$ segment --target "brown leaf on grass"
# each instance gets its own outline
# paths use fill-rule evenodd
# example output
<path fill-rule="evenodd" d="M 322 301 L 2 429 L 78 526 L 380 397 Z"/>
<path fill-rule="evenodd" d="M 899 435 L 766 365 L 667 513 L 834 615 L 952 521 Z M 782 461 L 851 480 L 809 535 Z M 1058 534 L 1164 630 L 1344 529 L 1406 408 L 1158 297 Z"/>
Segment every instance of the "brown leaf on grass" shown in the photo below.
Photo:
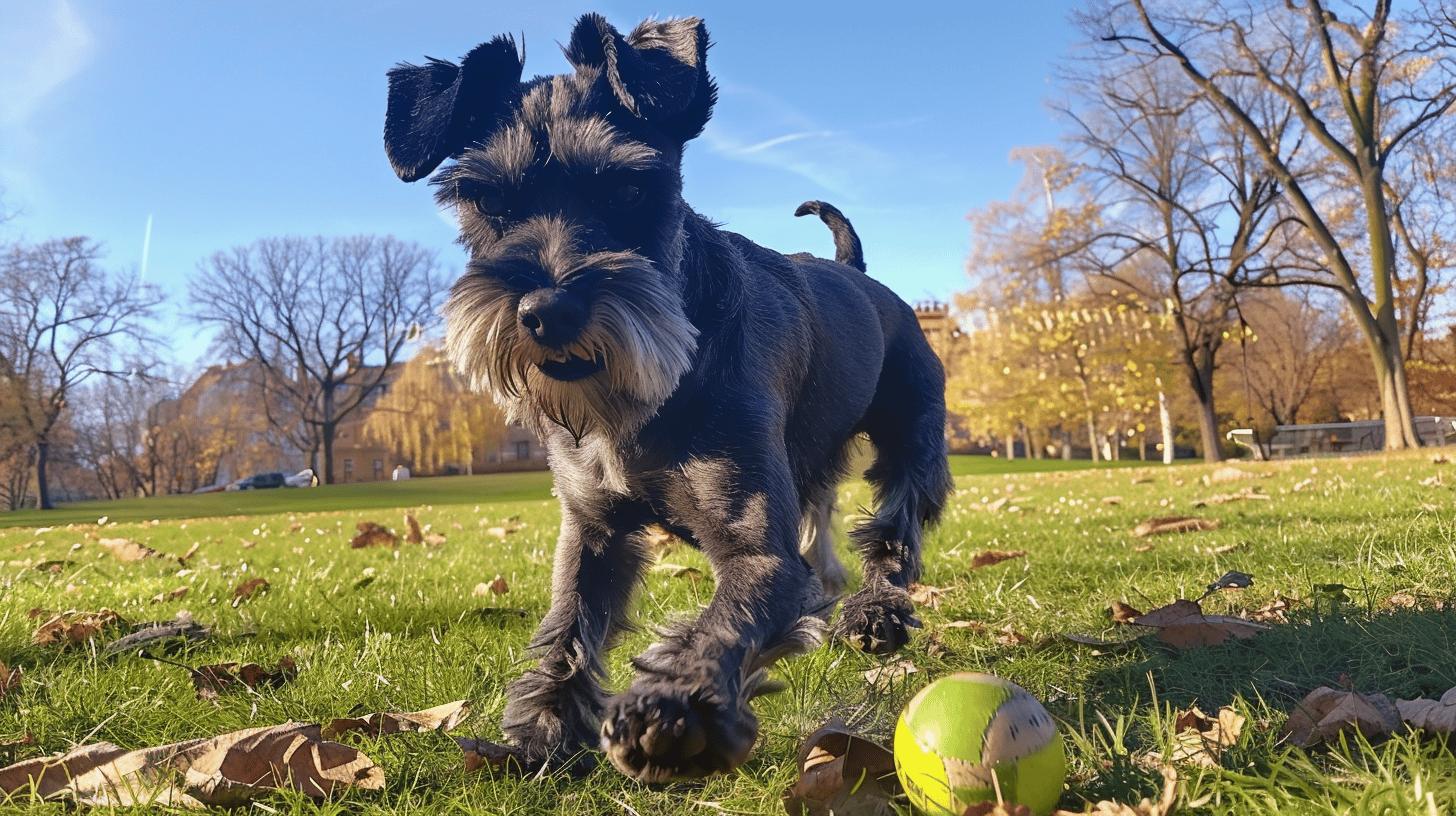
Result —
<path fill-rule="evenodd" d="M 977 554 L 972 558 L 970 566 L 973 570 L 997 564 L 1009 560 L 1025 557 L 1028 553 L 1023 550 L 1008 551 L 988 550 Z"/>
<path fill-rule="evenodd" d="M 1136 618 L 1140 617 L 1144 614 L 1134 607 L 1121 601 L 1113 601 L 1108 611 L 1111 620 L 1115 623 L 1125 624 L 1134 622 Z"/>
<path fill-rule="evenodd" d="M 940 607 L 941 598 L 948 590 L 944 588 L 918 583 L 912 583 L 909 588 L 909 597 L 915 605 L 936 609 Z"/>
<path fill-rule="evenodd" d="M 179 648 L 190 642 L 207 639 L 211 633 L 207 627 L 197 623 L 187 613 L 183 613 L 171 621 L 138 624 L 129 634 L 107 644 L 102 653 L 105 657 L 125 653 L 130 653 L 146 647 L 167 651 Z"/>
<path fill-rule="evenodd" d="M 1210 505 L 1219 505 L 1242 501 L 1269 501 L 1272 497 L 1251 487 L 1247 487 L 1235 493 L 1217 494 L 1195 501 L 1192 506 L 1198 508 Z"/>
<path fill-rule="evenodd" d="M 1035 816 L 1034 812 L 1025 804 L 988 802 L 975 803 L 967 807 L 959 816 Z"/>
<path fill-rule="evenodd" d="M 1133 547 L 1133 551 L 1139 553 L 1144 553 L 1152 551 L 1156 547 L 1151 543 L 1147 543 L 1145 544 L 1137 545 Z"/>
<path fill-rule="evenodd" d="M 232 604 L 235 607 L 259 594 L 267 591 L 271 587 L 269 582 L 266 578 L 256 577 L 243 582 L 236 587 L 233 594 L 234 598 Z"/>
<path fill-rule="evenodd" d="M 1220 524 L 1219 520 L 1194 517 L 1180 516 L 1150 518 L 1138 524 L 1132 531 L 1132 535 L 1140 538 L 1158 535 L 1219 530 Z"/>
<path fill-rule="evenodd" d="M 200 543 L 194 541 L 187 551 L 182 555 L 177 557 L 178 564 L 185 568 L 190 560 L 194 557 L 200 548 Z"/>
<path fill-rule="evenodd" d="M 1258 477 L 1259 474 L 1254 473 L 1232 466 L 1222 466 L 1204 476 L 1202 481 L 1207 485 L 1233 482 Z"/>
<path fill-rule="evenodd" d="M 1251 620 L 1267 623 L 1288 623 L 1287 613 L 1296 602 L 1294 600 L 1281 595 L 1258 609 L 1247 614 Z"/>
<path fill-rule="evenodd" d="M 1029 642 L 1030 638 L 1014 629 L 1013 625 L 1008 623 L 997 632 L 994 638 L 995 642 L 1003 646 L 1012 646 L 1021 645 Z"/>
<path fill-rule="evenodd" d="M 1308 694 L 1292 711 L 1281 733 L 1291 744 L 1301 747 L 1309 747 L 1322 742 L 1335 740 L 1342 731 L 1357 731 L 1368 739 L 1374 740 L 1389 736 L 1402 726 L 1401 716 L 1396 706 L 1384 694 L 1364 694 L 1321 686 Z"/>
<path fill-rule="evenodd" d="M 1411 700 L 1399 700 L 1395 703 L 1398 713 L 1405 724 L 1412 729 L 1420 729 L 1433 734 L 1456 735 L 1456 688 L 1448 690 L 1439 700 L 1423 698 Z"/>
<path fill-rule="evenodd" d="M 399 536 L 391 530 L 377 523 L 368 521 L 361 521 L 356 524 L 357 534 L 351 539 L 350 546 L 355 549 L 375 547 L 385 547 L 398 548 L 400 541 Z"/>
<path fill-rule="evenodd" d="M 124 538 L 100 538 L 97 542 L 119 561 L 126 562 L 133 562 L 158 555 L 157 551 L 151 548 Z"/>
<path fill-rule="evenodd" d="M 425 545 L 433 548 L 437 548 L 442 546 L 446 543 L 447 539 L 445 535 L 437 532 L 430 532 L 425 534 L 423 541 Z"/>
<path fill-rule="evenodd" d="M 321 734 L 324 739 L 334 739 L 345 733 L 357 732 L 371 738 L 406 732 L 422 732 L 429 731 L 446 732 L 454 728 L 472 713 L 469 700 L 459 700 L 428 709 L 414 712 L 381 712 L 358 717 L 334 719 L 322 727 Z"/>
<path fill-rule="evenodd" d="M 1123 500 L 1121 496 L 1106 496 L 1101 499 L 1101 504 L 1109 506 L 1117 506 L 1121 504 Z"/>
<path fill-rule="evenodd" d="M 798 780 L 783 793 L 782 800 L 786 813 L 792 816 L 890 816 L 896 812 L 892 800 L 901 792 L 891 751 L 851 732 L 841 720 L 834 719 L 809 736 L 803 744 L 797 756 Z"/>
<path fill-rule="evenodd" d="M 654 574 L 663 574 L 675 578 L 684 577 L 694 579 L 703 578 L 703 572 L 696 567 L 668 562 L 662 562 L 653 566 L 651 570 Z"/>
<path fill-rule="evenodd" d="M 1055 810 L 1050 816 L 1171 816 L 1177 796 L 1178 775 L 1172 766 L 1165 765 L 1159 768 L 1165 782 L 1160 796 L 1157 802 L 1144 797 L 1136 806 L 1107 800 L 1098 801 L 1085 813 L 1062 810 Z"/>
<path fill-rule="evenodd" d="M 1174 727 L 1175 732 L 1171 761 L 1178 763 L 1188 763 L 1211 768 L 1218 766 L 1224 750 L 1236 744 L 1246 721 L 1245 717 L 1227 705 L 1220 708 L 1215 716 L 1210 716 L 1195 706 L 1175 714 Z"/>
<path fill-rule="evenodd" d="M 463 754 L 465 771 L 470 772 L 484 769 L 524 774 L 524 764 L 517 748 L 475 738 L 457 737 L 455 739 Z"/>
<path fill-rule="evenodd" d="M 1392 595 L 1387 599 L 1387 603 L 1391 608 L 1400 609 L 1412 609 L 1425 606 L 1436 611 L 1443 611 L 1447 606 L 1446 600 L 1439 597 L 1427 595 L 1420 595 L 1403 590 Z"/>
<path fill-rule="evenodd" d="M 74 565 L 73 561 L 61 559 L 53 559 L 40 562 L 34 565 L 33 569 L 40 572 L 55 574 L 59 574 L 67 568 Z"/>
<path fill-rule="evenodd" d="M 276 668 L 271 671 L 256 663 L 241 664 L 233 662 L 201 666 L 191 672 L 191 677 L 198 699 L 215 700 L 222 694 L 234 692 L 244 688 L 252 690 L 280 687 L 298 676 L 296 662 L 287 655 L 279 660 Z"/>
<path fill-rule="evenodd" d="M 1183 598 L 1166 606 L 1155 609 L 1133 620 L 1133 624 L 1157 629 L 1157 636 L 1162 642 L 1181 650 L 1205 646 L 1217 645 L 1231 639 L 1248 639 L 1271 627 L 1241 618 L 1217 615 L 1205 615 L 1198 603 Z"/>
<path fill-rule="evenodd" d="M 406 531 L 405 542 L 412 544 L 420 544 L 424 543 L 424 534 L 418 521 L 414 515 L 407 512 L 404 516 L 404 520 L 407 532 Z"/>
<path fill-rule="evenodd" d="M 23 670 L 18 666 L 13 668 L 0 661 L 0 700 L 2 700 L 12 692 L 18 689 L 23 677 Z"/>
<path fill-rule="evenodd" d="M 123 626 L 124 622 L 116 612 L 104 608 L 96 612 L 72 611 L 54 614 L 36 629 L 32 637 L 32 644 L 39 646 L 54 644 L 68 646 L 83 643 L 109 628 Z"/>
<path fill-rule="evenodd" d="M 151 598 L 151 603 L 155 605 L 161 603 L 179 600 L 186 596 L 190 590 L 188 586 L 181 586 L 163 593 L 159 593 Z"/>
<path fill-rule="evenodd" d="M 880 691 L 888 690 L 897 684 L 901 684 L 910 674 L 918 673 L 919 669 L 913 662 L 907 659 L 902 659 L 883 664 L 864 672 L 865 681 L 873 688 Z"/>
<path fill-rule="evenodd" d="M 503 595 L 509 593 L 509 585 L 501 575 L 497 574 L 492 581 L 485 585 L 491 594 L 498 595 Z"/>
<path fill-rule="evenodd" d="M 0 793 L 23 800 L 32 798 L 108 807 L 148 806 L 199 807 L 206 806 L 237 807 L 275 789 L 295 790 L 317 799 L 346 788 L 378 790 L 384 787 L 384 773 L 368 757 L 352 747 L 322 739 L 317 724 L 287 723 L 280 725 L 246 729 L 212 737 L 129 751 L 109 743 L 86 745 L 60 756 L 32 759 L 0 770 Z"/>

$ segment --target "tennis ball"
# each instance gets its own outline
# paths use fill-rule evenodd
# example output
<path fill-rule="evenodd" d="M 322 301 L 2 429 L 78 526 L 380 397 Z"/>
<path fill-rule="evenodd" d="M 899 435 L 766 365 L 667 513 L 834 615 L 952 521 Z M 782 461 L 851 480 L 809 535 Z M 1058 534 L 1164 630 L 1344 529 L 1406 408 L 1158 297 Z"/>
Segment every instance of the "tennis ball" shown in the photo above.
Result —
<path fill-rule="evenodd" d="M 974 803 L 997 800 L 997 788 L 1003 801 L 1025 805 L 1039 816 L 1049 813 L 1060 798 L 1066 774 L 1063 741 L 1048 711 L 1029 693 L 1014 683 L 988 674 L 961 673 L 941 678 L 920 691 L 910 702 L 898 721 L 894 741 L 894 759 L 898 777 L 916 810 L 934 816 L 957 816 Z"/>

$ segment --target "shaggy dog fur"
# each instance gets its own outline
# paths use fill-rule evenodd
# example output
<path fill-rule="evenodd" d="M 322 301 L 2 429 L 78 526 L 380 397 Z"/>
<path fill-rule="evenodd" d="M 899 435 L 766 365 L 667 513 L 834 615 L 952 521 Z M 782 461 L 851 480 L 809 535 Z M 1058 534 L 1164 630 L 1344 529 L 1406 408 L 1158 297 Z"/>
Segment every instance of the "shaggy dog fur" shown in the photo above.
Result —
<path fill-rule="evenodd" d="M 454 63 L 401 64 L 390 73 L 384 145 L 398 175 L 409 182 L 434 174 L 438 201 L 454 207 L 470 260 L 445 306 L 448 352 L 456 365 L 547 444 L 562 516 L 550 608 L 532 643 L 540 661 L 509 687 L 503 730 L 529 764 L 556 767 L 588 761 L 597 745 L 623 773 L 651 782 L 727 770 L 745 761 L 758 731 L 749 703 L 774 659 L 811 646 L 845 577 L 830 549 L 830 518 L 852 440 L 864 433 L 874 444 L 875 511 L 850 533 L 863 558 L 864 582 L 843 601 L 835 632 L 860 648 L 883 654 L 903 646 L 916 623 L 906 588 L 918 576 L 922 526 L 937 518 L 950 483 L 945 456 L 943 374 L 908 305 L 864 273 L 858 238 L 838 210 L 816 201 L 804 205 L 834 230 L 840 262 L 772 252 L 697 215 L 681 197 L 683 148 L 708 122 L 717 92 L 706 68 L 708 34 L 699 19 L 648 20 L 625 37 L 597 14 L 580 18 L 565 50 L 574 72 L 522 80 L 523 61 L 512 38 L 496 37 Z M 665 528 L 704 550 L 716 574 L 715 596 L 696 619 L 673 625 L 635 662 L 636 680 L 615 697 L 602 689 L 604 652 L 629 623 L 629 603 L 648 561 L 643 530 Z"/>

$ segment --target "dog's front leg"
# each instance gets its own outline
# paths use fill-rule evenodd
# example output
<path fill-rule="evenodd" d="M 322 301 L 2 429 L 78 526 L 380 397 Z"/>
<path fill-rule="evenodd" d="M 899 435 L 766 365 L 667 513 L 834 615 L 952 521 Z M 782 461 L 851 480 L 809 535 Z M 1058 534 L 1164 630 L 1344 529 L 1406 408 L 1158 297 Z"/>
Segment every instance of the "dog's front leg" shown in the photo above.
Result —
<path fill-rule="evenodd" d="M 748 704 L 760 679 L 756 670 L 779 655 L 813 644 L 812 619 L 801 619 L 815 583 L 797 550 L 798 505 L 785 460 L 749 464 L 724 458 L 690 460 L 669 492 L 673 513 L 688 527 L 712 563 L 716 586 L 712 600 L 696 621 L 675 627 L 633 662 L 639 673 L 629 689 L 611 701 L 602 729 L 602 746 L 617 769 L 640 781 L 659 782 L 728 770 L 742 763 L 752 748 L 759 726 Z"/>
<path fill-rule="evenodd" d="M 551 606 L 530 644 L 539 656 L 538 664 L 508 686 L 503 728 L 508 740 L 520 748 L 529 767 L 581 765 L 591 762 L 587 751 L 597 743 L 605 696 L 600 685 L 603 674 L 602 656 L 625 621 L 627 608 L 647 558 L 636 536 L 642 525 L 634 514 L 622 510 L 600 512 L 573 510 L 563 501 L 561 530 L 555 553 Z"/>

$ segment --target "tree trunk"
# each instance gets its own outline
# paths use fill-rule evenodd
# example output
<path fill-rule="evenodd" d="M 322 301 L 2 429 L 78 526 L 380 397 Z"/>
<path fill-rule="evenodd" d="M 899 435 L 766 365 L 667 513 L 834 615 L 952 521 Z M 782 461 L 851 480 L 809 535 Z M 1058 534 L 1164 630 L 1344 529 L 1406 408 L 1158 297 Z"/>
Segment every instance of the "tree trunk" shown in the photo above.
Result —
<path fill-rule="evenodd" d="M 1171 416 L 1165 393 L 1160 389 L 1158 393 L 1159 419 L 1163 449 L 1163 463 L 1170 466 L 1173 462 L 1175 442 Z"/>
<path fill-rule="evenodd" d="M 1013 460 L 1016 458 L 1015 453 L 1015 432 L 1007 434 L 1005 442 L 1006 456 L 1007 460 Z"/>
<path fill-rule="evenodd" d="M 1207 402 L 1200 400 L 1197 411 L 1203 457 L 1206 462 L 1220 462 L 1224 459 L 1218 431 L 1218 423 L 1211 399 Z"/>
<path fill-rule="evenodd" d="M 323 460 L 323 484 L 334 484 L 334 444 L 336 427 L 331 423 L 325 423 L 320 426 Z"/>
<path fill-rule="evenodd" d="M 39 441 L 36 446 L 36 460 L 35 467 L 37 482 L 37 508 L 44 510 L 54 509 L 51 500 L 47 473 L 49 445 L 48 441 Z"/>
<path fill-rule="evenodd" d="M 1086 419 L 1090 453 L 1090 457 L 1093 462 L 1099 461 L 1099 442 L 1096 429 L 1095 416 L 1089 409 Z"/>

